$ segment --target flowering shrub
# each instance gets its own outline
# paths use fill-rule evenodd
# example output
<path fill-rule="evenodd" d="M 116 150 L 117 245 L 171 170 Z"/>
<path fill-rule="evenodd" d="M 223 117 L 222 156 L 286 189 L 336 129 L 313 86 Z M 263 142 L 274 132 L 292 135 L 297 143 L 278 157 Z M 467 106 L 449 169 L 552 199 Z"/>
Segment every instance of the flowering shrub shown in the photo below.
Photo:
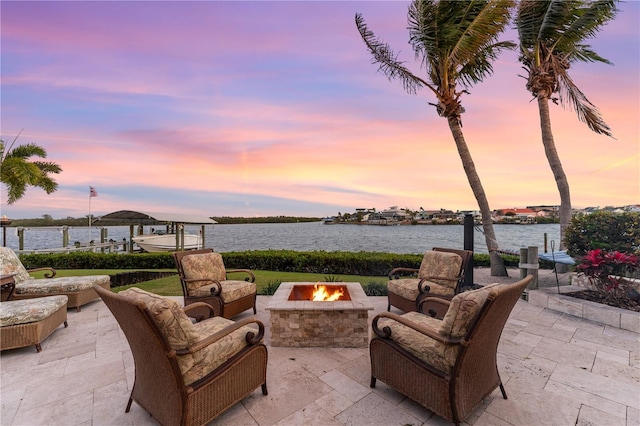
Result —
<path fill-rule="evenodd" d="M 639 261 L 637 255 L 616 251 L 605 251 L 601 249 L 596 249 L 588 252 L 581 258 L 581 263 L 577 265 L 578 272 L 588 277 L 595 290 L 603 294 L 605 300 L 615 300 L 627 297 L 632 284 L 627 278 L 635 274 L 639 269 Z"/>

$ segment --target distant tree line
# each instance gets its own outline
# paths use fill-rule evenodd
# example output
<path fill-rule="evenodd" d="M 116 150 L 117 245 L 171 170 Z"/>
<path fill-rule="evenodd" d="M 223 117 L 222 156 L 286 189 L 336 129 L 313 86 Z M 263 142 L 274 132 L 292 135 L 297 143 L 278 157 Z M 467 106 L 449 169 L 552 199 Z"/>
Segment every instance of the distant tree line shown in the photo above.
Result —
<path fill-rule="evenodd" d="M 304 217 L 282 216 L 253 217 L 232 217 L 225 216 L 221 217 L 213 217 L 211 218 L 220 224 L 244 224 L 267 223 L 287 223 L 310 222 L 316 222 L 321 221 L 321 218 L 315 217 Z"/>
<path fill-rule="evenodd" d="M 280 216 L 254 217 L 232 217 L 224 216 L 222 217 L 211 217 L 220 224 L 244 224 L 267 223 L 290 223 L 317 222 L 321 220 L 320 218 L 308 217 Z M 63 226 L 88 226 L 88 216 L 78 218 L 70 217 L 62 219 L 54 219 L 50 214 L 44 214 L 41 218 L 23 219 L 13 219 L 10 226 L 26 227 Z M 92 224 L 98 226 L 121 226 L 130 225 L 130 221 L 109 220 L 108 224 L 99 222 L 99 217 L 93 217 Z"/>

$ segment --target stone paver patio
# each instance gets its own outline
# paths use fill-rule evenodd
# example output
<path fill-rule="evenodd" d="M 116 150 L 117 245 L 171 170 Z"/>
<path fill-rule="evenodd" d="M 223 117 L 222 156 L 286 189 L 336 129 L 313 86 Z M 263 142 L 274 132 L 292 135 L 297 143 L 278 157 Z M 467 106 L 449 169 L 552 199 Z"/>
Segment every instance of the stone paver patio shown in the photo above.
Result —
<path fill-rule="evenodd" d="M 498 389 L 468 418 L 465 425 L 640 425 L 640 334 L 533 305 L 521 300 L 516 305 L 504 330 L 499 348 L 498 365 L 509 399 L 503 400 Z M 43 351 L 38 353 L 31 347 L 2 352 L 0 359 L 1 414 L 0 423 L 4 425 L 153 425 L 155 421 L 134 402 L 130 413 L 124 413 L 134 376 L 133 360 L 125 338 L 105 305 L 98 301 L 86 305 L 81 312 L 68 311 L 69 328 L 59 328 L 43 344 Z M 407 399 L 381 382 L 371 390 L 368 350 L 348 348 L 305 348 L 269 347 L 268 381 L 269 395 L 263 396 L 259 389 L 215 420 L 214 425 L 443 425 L 449 423 Z M 267 342 L 269 346 L 269 296 L 258 296 L 258 315 L 267 327 Z M 375 309 L 368 319 L 387 308 L 386 297 L 369 297 Z"/>

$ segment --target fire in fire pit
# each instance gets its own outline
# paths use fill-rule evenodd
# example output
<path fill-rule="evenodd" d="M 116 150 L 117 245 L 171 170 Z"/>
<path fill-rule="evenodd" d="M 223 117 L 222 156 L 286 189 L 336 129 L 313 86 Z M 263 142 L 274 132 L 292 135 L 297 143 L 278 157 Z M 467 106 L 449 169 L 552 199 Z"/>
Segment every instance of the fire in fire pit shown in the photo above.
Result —
<path fill-rule="evenodd" d="M 349 301 L 351 300 L 348 289 L 345 285 L 326 285 L 317 284 L 313 285 L 294 285 L 292 290 L 288 298 L 289 301 L 297 300 L 316 301 Z"/>

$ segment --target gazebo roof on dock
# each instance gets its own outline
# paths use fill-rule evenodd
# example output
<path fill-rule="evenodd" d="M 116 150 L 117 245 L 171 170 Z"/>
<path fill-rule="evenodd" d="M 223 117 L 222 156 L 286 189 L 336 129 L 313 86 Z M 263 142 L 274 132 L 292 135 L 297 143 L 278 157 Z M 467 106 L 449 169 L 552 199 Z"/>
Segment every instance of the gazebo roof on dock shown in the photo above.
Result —
<path fill-rule="evenodd" d="M 96 220 L 96 222 L 107 221 L 111 220 L 126 221 L 137 224 L 147 225 L 165 223 L 198 224 L 202 225 L 211 224 L 216 224 L 216 221 L 207 217 L 187 214 L 183 214 L 160 212 L 132 211 L 133 210 L 121 210 L 115 212 L 109 213 Z"/>

